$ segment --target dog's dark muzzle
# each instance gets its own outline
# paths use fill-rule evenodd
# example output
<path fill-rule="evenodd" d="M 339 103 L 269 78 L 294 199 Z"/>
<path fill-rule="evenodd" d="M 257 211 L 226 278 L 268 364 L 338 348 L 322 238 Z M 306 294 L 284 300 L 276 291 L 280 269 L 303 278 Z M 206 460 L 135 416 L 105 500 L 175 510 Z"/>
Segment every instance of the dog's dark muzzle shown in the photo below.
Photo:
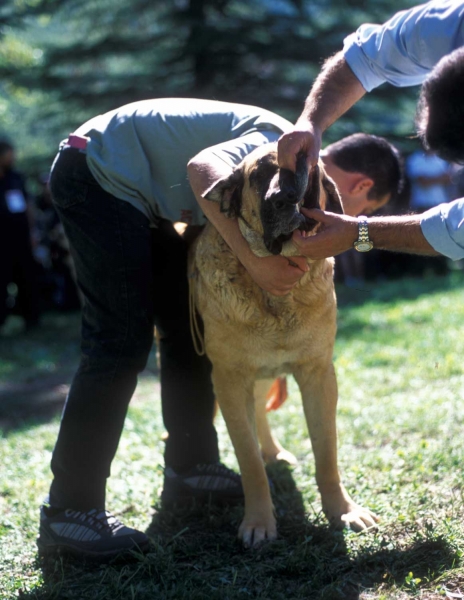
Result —
<path fill-rule="evenodd" d="M 276 255 L 281 252 L 283 244 L 291 238 L 293 231 L 297 230 L 310 231 L 318 224 L 315 220 L 304 217 L 299 211 L 299 207 L 312 208 L 320 208 L 319 199 L 319 169 L 317 164 L 309 174 L 305 156 L 301 153 L 297 159 L 296 173 L 281 168 L 271 181 L 262 204 L 261 217 L 264 229 L 264 243 L 269 252 Z"/>
<path fill-rule="evenodd" d="M 281 181 L 281 178 L 276 175 L 272 181 L 270 186 L 265 196 L 264 201 L 271 204 L 276 211 L 293 210 L 295 206 L 299 203 L 299 198 L 296 190 L 295 190 L 293 185 L 288 185 L 286 181 Z"/>

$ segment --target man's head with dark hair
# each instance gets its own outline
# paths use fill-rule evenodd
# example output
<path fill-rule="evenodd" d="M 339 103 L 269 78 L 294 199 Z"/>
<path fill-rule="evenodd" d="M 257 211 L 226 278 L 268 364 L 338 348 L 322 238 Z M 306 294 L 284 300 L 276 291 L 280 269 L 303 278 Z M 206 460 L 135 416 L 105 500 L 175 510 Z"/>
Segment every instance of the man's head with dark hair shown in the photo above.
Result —
<path fill-rule="evenodd" d="M 442 158 L 451 162 L 464 163 L 464 48 L 459 48 L 440 60 L 422 85 L 416 120 L 418 132 L 425 146 L 435 152 Z"/>
<path fill-rule="evenodd" d="M 337 142 L 325 148 L 321 155 L 327 173 L 336 183 L 342 197 L 345 212 L 353 216 L 360 214 L 370 214 L 397 196 L 403 186 L 403 171 L 402 160 L 398 150 L 383 138 L 372 135 L 357 133 L 344 138 Z"/>

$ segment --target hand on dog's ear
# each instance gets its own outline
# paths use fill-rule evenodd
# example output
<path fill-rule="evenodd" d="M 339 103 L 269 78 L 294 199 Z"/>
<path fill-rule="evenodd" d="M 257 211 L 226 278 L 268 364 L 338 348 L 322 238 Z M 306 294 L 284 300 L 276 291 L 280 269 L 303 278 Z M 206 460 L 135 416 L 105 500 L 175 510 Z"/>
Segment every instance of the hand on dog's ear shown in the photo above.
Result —
<path fill-rule="evenodd" d="M 239 216 L 241 211 L 241 198 L 244 181 L 242 169 L 236 168 L 231 175 L 216 182 L 206 191 L 203 197 L 208 200 L 219 203 L 221 212 L 225 213 L 228 218 L 235 218 Z"/>

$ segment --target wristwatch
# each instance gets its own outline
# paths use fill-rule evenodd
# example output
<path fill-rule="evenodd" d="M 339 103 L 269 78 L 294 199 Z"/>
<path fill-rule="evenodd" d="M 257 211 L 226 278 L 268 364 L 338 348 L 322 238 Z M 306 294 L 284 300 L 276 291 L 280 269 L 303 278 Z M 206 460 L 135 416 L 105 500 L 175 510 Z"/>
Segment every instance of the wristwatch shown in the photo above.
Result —
<path fill-rule="evenodd" d="M 373 247 L 373 242 L 369 239 L 368 228 L 368 222 L 366 216 L 358 216 L 358 239 L 354 243 L 354 247 L 357 251 L 362 252 L 366 252 L 370 251 Z"/>

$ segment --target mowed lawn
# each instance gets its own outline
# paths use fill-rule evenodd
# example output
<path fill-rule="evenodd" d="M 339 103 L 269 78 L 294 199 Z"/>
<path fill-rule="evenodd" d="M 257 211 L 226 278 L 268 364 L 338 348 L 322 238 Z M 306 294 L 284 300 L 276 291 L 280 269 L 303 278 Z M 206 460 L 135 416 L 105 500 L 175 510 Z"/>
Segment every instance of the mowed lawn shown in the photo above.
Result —
<path fill-rule="evenodd" d="M 47 315 L 42 328 L 27 336 L 17 333 L 14 319 L 0 341 L 0 423 L 3 428 L 0 449 L 0 598 L 102 600 L 137 599 L 209 600 L 238 599 L 341 599 L 464 598 L 464 517 L 463 494 L 464 434 L 464 274 L 458 272 L 446 277 L 363 284 L 361 289 L 339 289 L 339 330 L 334 358 L 339 382 L 339 461 L 343 480 L 355 499 L 382 517 L 377 531 L 360 534 L 332 531 L 324 518 L 314 480 L 314 465 L 296 384 L 290 382 L 290 400 L 269 418 L 281 442 L 300 459 L 295 469 L 279 465 L 271 470 L 280 539 L 257 550 L 243 550 L 235 536 L 242 512 L 240 508 L 164 511 L 157 505 L 163 478 L 163 431 L 154 351 L 131 406 L 109 484 L 108 507 L 129 525 L 148 531 L 153 543 L 149 555 L 102 566 L 65 561 L 38 563 L 35 546 L 39 505 L 49 486 L 49 462 L 58 427 L 60 406 L 77 357 L 78 315 Z M 237 469 L 237 464 L 221 417 L 217 418 L 223 462 Z"/>

